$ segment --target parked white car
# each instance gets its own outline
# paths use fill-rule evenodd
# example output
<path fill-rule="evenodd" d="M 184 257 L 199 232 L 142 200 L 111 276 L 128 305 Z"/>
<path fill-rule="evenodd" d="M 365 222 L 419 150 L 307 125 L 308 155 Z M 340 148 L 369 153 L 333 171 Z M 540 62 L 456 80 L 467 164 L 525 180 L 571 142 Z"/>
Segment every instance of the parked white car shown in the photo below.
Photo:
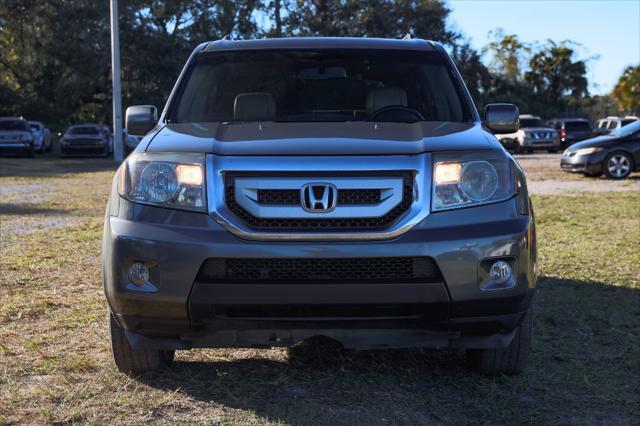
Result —
<path fill-rule="evenodd" d="M 50 152 L 52 148 L 51 141 L 51 134 L 49 129 L 42 122 L 36 121 L 29 121 L 29 125 L 31 129 L 35 139 L 34 148 L 37 153 Z"/>
<path fill-rule="evenodd" d="M 495 134 L 496 137 L 506 149 L 512 150 L 517 153 L 530 152 L 543 149 L 553 153 L 558 152 L 561 146 L 559 134 L 552 128 L 547 126 L 540 117 L 527 114 L 523 114 L 519 116 L 520 127 L 515 133 L 503 134 Z"/>
<path fill-rule="evenodd" d="M 623 117 L 611 116 L 606 117 L 597 121 L 594 127 L 594 134 L 599 135 L 608 134 L 615 130 L 625 126 L 633 122 L 640 120 L 640 118 L 636 116 L 627 116 Z"/>

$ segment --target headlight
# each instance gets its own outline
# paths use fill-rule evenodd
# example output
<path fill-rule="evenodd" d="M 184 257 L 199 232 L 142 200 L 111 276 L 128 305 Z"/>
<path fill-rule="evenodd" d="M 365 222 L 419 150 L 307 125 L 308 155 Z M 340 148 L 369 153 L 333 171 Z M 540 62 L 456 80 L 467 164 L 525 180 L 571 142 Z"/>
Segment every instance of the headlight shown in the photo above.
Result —
<path fill-rule="evenodd" d="M 136 203 L 148 204 L 171 208 L 206 212 L 206 194 L 204 176 L 204 155 L 200 154 L 146 153 L 134 153 L 129 156 L 120 169 L 119 193 L 123 198 Z"/>
<path fill-rule="evenodd" d="M 590 147 L 586 148 L 583 148 L 576 150 L 576 155 L 586 155 L 601 151 L 604 149 L 601 147 Z"/>
<path fill-rule="evenodd" d="M 516 193 L 514 167 L 510 159 L 504 157 L 498 152 L 492 152 L 480 153 L 476 152 L 463 154 L 457 153 L 434 154 L 433 158 L 434 166 L 432 192 L 432 211 L 439 211 L 502 201 L 512 197 Z"/>

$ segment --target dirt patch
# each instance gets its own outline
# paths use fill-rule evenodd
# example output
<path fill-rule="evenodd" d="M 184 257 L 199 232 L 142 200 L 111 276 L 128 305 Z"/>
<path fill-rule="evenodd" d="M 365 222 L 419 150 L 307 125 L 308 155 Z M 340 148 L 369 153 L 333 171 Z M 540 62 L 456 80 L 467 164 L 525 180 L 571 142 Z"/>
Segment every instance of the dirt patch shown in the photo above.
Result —
<path fill-rule="evenodd" d="M 548 180 L 536 181 L 531 179 L 528 183 L 528 189 L 531 194 L 542 195 L 553 195 L 557 194 L 576 195 L 582 192 L 613 192 L 640 191 L 640 179 L 636 180 L 622 181 L 584 178 L 584 180 L 578 181 L 568 181 Z"/>
<path fill-rule="evenodd" d="M 57 191 L 57 186 L 52 183 L 40 182 L 35 183 L 4 183 L 0 184 L 0 203 L 7 203 L 19 205 L 30 204 L 35 204 L 50 200 L 54 196 Z"/>

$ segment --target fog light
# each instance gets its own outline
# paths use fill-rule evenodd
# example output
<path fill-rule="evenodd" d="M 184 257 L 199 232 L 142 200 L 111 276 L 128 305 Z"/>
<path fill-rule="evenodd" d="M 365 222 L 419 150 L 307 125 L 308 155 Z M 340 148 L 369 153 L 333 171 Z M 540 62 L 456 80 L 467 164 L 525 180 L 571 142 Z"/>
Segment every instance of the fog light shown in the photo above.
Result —
<path fill-rule="evenodd" d="M 501 284 L 507 282 L 511 277 L 512 273 L 510 265 L 506 262 L 501 260 L 494 263 L 491 267 L 489 274 L 489 279 L 492 283 L 497 284 Z"/>
<path fill-rule="evenodd" d="M 149 272 L 147 267 L 143 263 L 135 262 L 129 267 L 128 274 L 129 279 L 132 283 L 136 285 L 141 286 L 148 282 L 149 276 Z"/>

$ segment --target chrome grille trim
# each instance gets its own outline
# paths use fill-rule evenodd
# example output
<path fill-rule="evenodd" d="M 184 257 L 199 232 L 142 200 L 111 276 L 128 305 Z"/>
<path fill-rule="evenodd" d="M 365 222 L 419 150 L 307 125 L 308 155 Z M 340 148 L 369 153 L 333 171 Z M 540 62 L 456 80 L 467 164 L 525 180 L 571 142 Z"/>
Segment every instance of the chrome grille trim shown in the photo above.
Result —
<path fill-rule="evenodd" d="M 284 240 L 303 241 L 376 240 L 394 238 L 408 231 L 428 215 L 430 207 L 431 165 L 431 154 L 426 153 L 418 155 L 361 156 L 318 156 L 264 157 L 207 155 L 206 167 L 209 215 L 228 230 L 239 237 L 252 240 Z M 411 173 L 413 177 L 413 200 L 409 209 L 402 217 L 386 229 L 376 230 L 341 231 L 332 229 L 325 232 L 280 232 L 276 230 L 257 230 L 250 227 L 237 218 L 225 204 L 225 173 L 249 174 L 253 173 L 269 175 L 268 172 L 313 175 L 353 173 L 371 177 L 377 175 L 383 178 L 386 171 L 390 175 L 397 173 Z"/>
<path fill-rule="evenodd" d="M 317 177 L 312 175 L 308 177 L 238 177 L 234 179 L 235 191 L 235 201 L 255 218 L 350 218 L 379 217 L 386 214 L 402 201 L 403 191 L 403 180 L 402 176 L 372 178 L 367 176 L 339 177 Z M 325 213 L 316 213 L 304 210 L 300 203 L 296 205 L 266 204 L 259 203 L 257 191 L 267 189 L 275 189 L 279 190 L 294 189 L 300 190 L 304 185 L 312 182 L 325 182 L 334 185 L 338 190 L 369 189 L 376 189 L 381 190 L 382 196 L 380 201 L 375 204 L 346 205 L 338 203 L 332 211 Z"/>

